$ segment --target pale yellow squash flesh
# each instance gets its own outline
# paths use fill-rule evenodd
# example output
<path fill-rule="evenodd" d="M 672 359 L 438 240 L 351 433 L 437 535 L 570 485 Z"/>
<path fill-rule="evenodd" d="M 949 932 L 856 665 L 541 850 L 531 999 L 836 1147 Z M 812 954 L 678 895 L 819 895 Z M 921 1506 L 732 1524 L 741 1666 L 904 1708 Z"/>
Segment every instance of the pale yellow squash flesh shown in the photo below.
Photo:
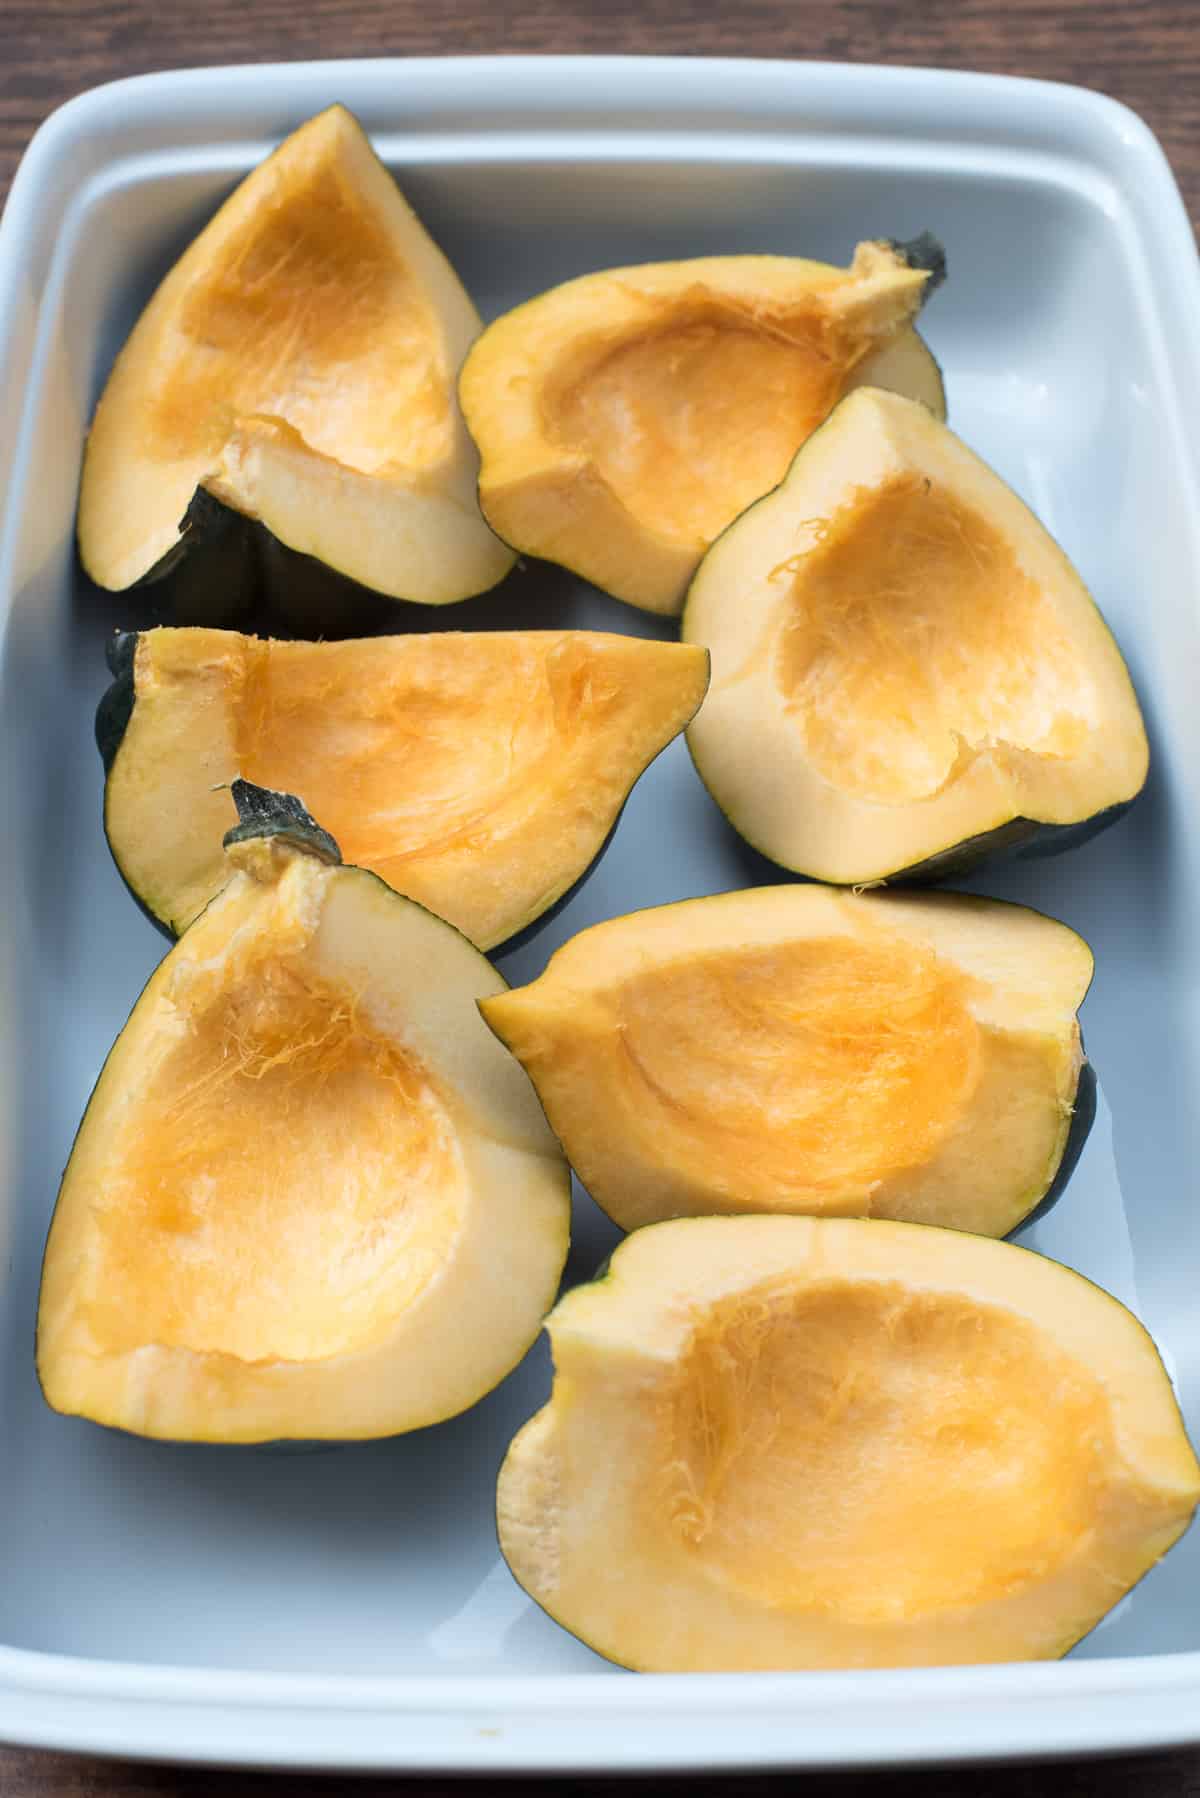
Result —
<path fill-rule="evenodd" d="M 848 397 L 806 443 L 779 489 L 746 511 L 710 550 L 690 589 L 682 625 L 684 639 L 710 648 L 713 660 L 712 694 L 687 739 L 698 769 L 721 809 L 746 838 L 777 863 L 819 879 L 854 884 L 884 879 L 1017 822 L 1074 826 L 1129 802 L 1145 782 L 1149 753 L 1140 711 L 1121 655 L 1074 568 L 1020 499 L 926 409 L 896 394 L 866 388 Z"/>
<path fill-rule="evenodd" d="M 1033 1209 L 1051 1186 L 1067 1141 L 1083 1061 L 1076 1012 L 1091 980 L 1092 954 L 1074 931 L 1022 907 L 954 895 L 859 895 L 798 884 L 687 901 L 592 926 L 557 951 L 539 980 L 481 1003 L 483 1015 L 528 1071 L 569 1159 L 595 1200 L 624 1228 L 700 1213 L 769 1212 L 891 1217 L 1004 1236 Z"/>
<path fill-rule="evenodd" d="M 616 1662 L 654 1672 L 909 1666 L 1055 1658 L 1085 1634 L 1182 1534 L 1200 1497 L 1200 1472 L 1154 1344 L 1130 1312 L 1076 1274 L 1025 1250 L 961 1234 L 887 1222 L 754 1217 L 682 1220 L 639 1232 L 617 1249 L 606 1277 L 567 1295 L 547 1320 L 556 1362 L 552 1399 L 515 1438 L 498 1480 L 500 1545 L 518 1582 L 560 1623 Z"/>
<path fill-rule="evenodd" d="M 289 959 L 277 960 L 264 940 L 265 959 L 250 963 L 208 1004 L 188 1015 L 188 1030 L 157 1066 L 154 1086 L 117 1134 L 92 1219 L 96 1235 L 95 1289 L 86 1306 L 90 1327 L 110 1352 L 133 1351 L 145 1344 L 258 1358 L 315 1359 L 368 1345 L 402 1315 L 455 1246 L 464 1207 L 465 1170 L 448 1106 L 420 1058 L 372 1026 L 355 995 Z"/>
<path fill-rule="evenodd" d="M 934 797 L 955 772 L 960 756 L 1000 739 L 1043 757 L 1071 757 L 1100 726 L 1097 685 L 1073 656 L 1071 641 L 1048 596 L 1023 572 L 1011 548 L 989 520 L 919 474 L 907 471 L 875 489 L 858 489 L 832 518 L 810 554 L 797 558 L 789 615 L 782 624 L 775 669 L 780 692 L 804 736 L 812 764 L 826 782 L 885 805 Z"/>
<path fill-rule="evenodd" d="M 459 934 L 361 869 L 328 866 L 301 850 L 255 841 L 230 850 L 230 882 L 159 967 L 118 1039 L 91 1100 L 65 1174 L 46 1252 L 38 1325 L 38 1376 L 53 1407 L 146 1435 L 204 1441 L 368 1437 L 408 1430 L 460 1412 L 499 1382 L 529 1346 L 556 1291 L 567 1247 L 570 1177 L 526 1080 L 478 1020 L 476 999 L 503 989 L 503 981 Z"/>
<path fill-rule="evenodd" d="M 468 425 L 481 451 L 480 503 L 498 534 L 521 550 L 566 564 L 623 600 L 655 612 L 678 612 L 688 582 L 707 546 L 745 507 L 779 482 L 798 447 L 845 393 L 866 379 L 894 386 L 945 412 L 938 367 L 911 326 L 929 280 L 887 244 L 862 244 L 850 269 L 783 257 L 725 257 L 611 270 L 572 281 L 519 307 L 488 327 L 464 364 L 459 391 Z"/>
<path fill-rule="evenodd" d="M 635 779 L 696 712 L 707 685 L 707 653 L 689 646 L 587 632 L 438 633 L 331 643 L 270 641 L 221 630 L 161 629 L 141 634 L 134 657 L 134 706 L 106 788 L 106 830 L 121 871 L 149 909 L 178 932 L 195 917 L 226 877 L 220 839 L 236 818 L 227 783 L 238 774 L 255 784 L 299 794 L 337 839 L 345 856 L 454 924 L 483 949 L 501 942 L 539 916 L 580 876 L 599 851 Z"/>
<path fill-rule="evenodd" d="M 481 321 L 452 268 L 424 230 L 350 114 L 336 105 L 306 123 L 245 179 L 171 270 L 142 315 L 113 368 L 95 415 L 85 455 L 79 514 L 79 544 L 84 567 L 101 586 L 122 590 L 147 575 L 178 542 L 180 520 L 199 486 L 239 513 L 261 522 L 283 543 L 386 595 L 443 604 L 493 586 L 515 559 L 485 526 L 474 497 L 477 461 L 457 407 L 454 380 Z"/>

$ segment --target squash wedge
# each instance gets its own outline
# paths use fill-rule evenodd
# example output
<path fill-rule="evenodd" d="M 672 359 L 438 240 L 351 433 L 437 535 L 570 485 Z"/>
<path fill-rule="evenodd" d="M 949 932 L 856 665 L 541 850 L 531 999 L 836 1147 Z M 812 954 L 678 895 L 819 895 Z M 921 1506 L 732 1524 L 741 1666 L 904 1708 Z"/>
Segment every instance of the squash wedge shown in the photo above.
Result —
<path fill-rule="evenodd" d="M 1051 852 L 1070 847 L 1117 819 L 1141 789 L 1148 770 L 1147 738 L 1128 671 L 1107 626 L 1070 561 L 1016 494 L 925 408 L 896 394 L 864 388 L 848 396 L 801 449 L 781 486 L 742 515 L 709 551 L 689 591 L 681 634 L 713 653 L 713 690 L 687 738 L 697 769 L 721 810 L 744 839 L 779 865 L 824 881 L 853 884 L 961 873 L 999 851 Z"/>
<path fill-rule="evenodd" d="M 1022 906 L 951 894 L 855 894 L 812 884 L 735 892 L 668 905 L 594 925 L 559 948 L 534 982 L 480 1002 L 484 1017 L 527 1070 L 569 1159 L 596 1202 L 626 1230 L 680 1215 L 771 1212 L 885 1217 L 1005 1236 L 1038 1206 L 1073 1167 L 1091 1120 L 1077 1012 L 1092 978 L 1092 953 L 1071 929 Z"/>
<path fill-rule="evenodd" d="M 944 255 L 932 238 L 907 244 L 861 243 L 849 269 L 779 255 L 715 257 L 611 270 L 578 278 L 525 303 L 487 327 L 464 363 L 458 389 L 465 417 L 481 454 L 479 502 L 497 534 L 520 550 L 567 566 L 622 600 L 655 613 L 676 614 L 705 548 L 744 508 L 780 481 L 797 448 L 844 393 L 866 380 L 910 394 L 944 415 L 944 395 L 937 365 L 912 327 L 913 317 L 944 274 Z"/>
<path fill-rule="evenodd" d="M 328 570 L 329 623 L 348 602 L 347 580 L 394 599 L 443 605 L 489 589 L 509 571 L 515 558 L 484 524 L 475 497 L 477 460 L 457 407 L 454 380 L 480 322 L 474 306 L 347 110 L 335 105 L 303 125 L 242 182 L 161 283 L 122 350 L 103 390 L 86 444 L 77 536 L 83 566 L 99 585 L 116 591 L 170 574 L 184 558 L 200 558 L 173 595 L 181 622 L 226 622 L 256 601 L 275 564 L 267 549 L 284 546 Z"/>
<path fill-rule="evenodd" d="M 111 1052 L 86 1111 L 61 1186 L 45 1255 L 37 1328 L 37 1367 L 44 1395 L 54 1409 L 147 1436 L 210 1442 L 369 1438 L 407 1431 L 455 1415 L 487 1393 L 525 1354 L 556 1291 L 569 1239 L 570 1176 L 525 1077 L 484 1028 L 474 1003 L 505 983 L 459 932 L 363 870 L 340 864 L 337 847 L 294 800 L 236 783 L 242 823 L 229 834 L 229 882 L 154 973 Z"/>
<path fill-rule="evenodd" d="M 552 1399 L 514 1439 L 498 1480 L 500 1546 L 516 1579 L 554 1619 L 609 1658 L 638 1670 L 681 1672 L 925 1666 L 1057 1658 L 1076 1642 L 1176 1543 L 1200 1498 L 1200 1471 L 1154 1342 L 1118 1301 L 1066 1268 L 1022 1248 L 955 1233 L 879 1221 L 749 1217 L 681 1220 L 638 1232 L 617 1248 L 605 1278 L 569 1292 L 547 1320 L 556 1364 Z"/>
<path fill-rule="evenodd" d="M 237 772 L 263 786 L 302 792 L 353 861 L 451 922 L 482 949 L 501 943 L 545 916 L 594 864 L 637 777 L 694 714 L 707 687 L 707 654 L 691 646 L 582 631 L 429 634 L 322 643 L 273 641 L 200 627 L 119 635 L 109 647 L 115 678 L 98 711 L 97 734 L 107 767 L 105 827 L 117 865 L 140 903 L 171 934 L 187 926 L 228 877 L 220 844 L 236 813 L 227 784 Z"/>

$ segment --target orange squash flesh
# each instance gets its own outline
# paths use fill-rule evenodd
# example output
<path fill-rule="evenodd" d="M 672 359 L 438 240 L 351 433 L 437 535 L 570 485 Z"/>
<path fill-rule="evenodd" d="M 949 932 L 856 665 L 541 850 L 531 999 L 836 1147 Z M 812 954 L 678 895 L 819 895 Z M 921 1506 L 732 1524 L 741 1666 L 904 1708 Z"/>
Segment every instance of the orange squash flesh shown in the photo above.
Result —
<path fill-rule="evenodd" d="M 1077 754 L 1098 724 L 1099 696 L 1048 596 L 1021 568 L 1010 545 L 984 515 L 911 470 L 853 495 L 821 528 L 815 548 L 789 565 L 791 614 L 781 628 L 775 666 L 781 697 L 801 732 L 814 768 L 830 783 L 880 803 L 904 803 L 935 795 L 950 778 L 960 757 L 1002 740 L 1049 759 Z"/>
<path fill-rule="evenodd" d="M 713 659 L 712 691 L 687 737 L 696 767 L 720 809 L 746 840 L 783 867 L 825 881 L 858 886 L 903 878 L 940 878 L 1007 847 L 1064 848 L 1118 818 L 1146 781 L 1149 748 L 1138 702 L 1121 654 L 1075 568 L 1018 496 L 925 408 L 898 394 L 865 387 L 847 396 L 801 448 L 780 487 L 747 509 L 710 549 L 689 590 L 682 626 L 683 639 L 708 647 Z"/>
<path fill-rule="evenodd" d="M 522 305 L 487 327 L 464 363 L 458 386 L 464 415 L 481 454 L 480 504 L 497 534 L 520 550 L 565 564 L 623 600 L 656 613 L 678 612 L 688 581 L 709 544 L 748 505 L 779 482 L 798 448 L 844 394 L 865 381 L 898 388 L 944 413 L 944 397 L 937 367 L 911 324 L 933 281 L 927 268 L 910 266 L 898 245 L 861 243 L 849 268 L 774 256 L 717 257 L 612 270 L 580 277 Z"/>
<path fill-rule="evenodd" d="M 221 838 L 235 818 L 227 783 L 238 774 L 258 785 L 299 794 L 335 835 L 348 859 L 445 917 L 482 948 L 503 941 L 544 913 L 594 860 L 640 772 L 693 716 L 707 685 L 707 653 L 689 646 L 587 632 L 438 633 L 335 643 L 276 642 L 228 632 L 180 629 L 143 633 L 123 676 L 132 709 L 112 756 L 106 792 L 106 830 L 119 867 L 148 910 L 177 932 L 193 919 L 224 879 Z"/>
<path fill-rule="evenodd" d="M 109 375 L 88 435 L 80 490 L 78 536 L 82 565 L 99 585 L 116 591 L 160 575 L 228 530 L 229 514 L 263 530 L 243 533 L 237 566 L 221 565 L 222 584 L 242 587 L 241 604 L 253 604 L 272 543 L 314 558 L 326 570 L 391 598 L 443 605 L 488 589 L 512 568 L 514 557 L 484 524 L 475 497 L 477 461 L 458 408 L 454 382 L 481 323 L 472 302 L 348 111 L 335 105 L 304 124 L 248 175 L 168 273 L 140 317 Z M 200 580 L 186 602 L 235 609 L 229 593 L 204 598 Z M 329 618 L 347 598 L 344 586 L 329 582 Z"/>
<path fill-rule="evenodd" d="M 846 371 L 819 344 L 819 313 L 815 307 L 783 322 L 761 322 L 711 303 L 681 307 L 669 323 L 647 329 L 612 348 L 604 344 L 548 390 L 543 401 L 549 431 L 564 445 L 587 449 L 598 470 L 625 505 L 671 534 L 699 544 L 708 542 L 751 501 L 778 483 L 794 452 L 839 398 Z"/>
<path fill-rule="evenodd" d="M 299 1360 L 344 1353 L 369 1344 L 402 1316 L 453 1249 L 465 1207 L 465 1170 L 446 1093 L 417 1056 L 374 1026 L 353 993 L 315 975 L 302 961 L 265 958 L 188 1016 L 188 1029 L 157 1067 L 154 1088 L 116 1136 L 103 1192 L 97 1198 L 88 1323 L 109 1352 L 129 1352 L 146 1341 L 199 1353 Z"/>
<path fill-rule="evenodd" d="M 458 932 L 362 869 L 327 862 L 325 851 L 257 832 L 229 846 L 226 885 L 158 967 L 113 1048 L 90 1101 L 65 1172 L 47 1245 L 38 1313 L 37 1368 L 45 1397 L 56 1410 L 148 1436 L 210 1442 L 378 1438 L 454 1416 L 492 1389 L 526 1352 L 556 1291 L 568 1243 L 570 1175 L 523 1075 L 479 1021 L 475 1000 L 503 989 L 503 980 Z"/>
<path fill-rule="evenodd" d="M 497 1514 L 501 1547 L 516 1578 L 553 1618 L 611 1659 L 647 1671 L 741 1671 L 945 1665 L 1058 1657 L 1083 1636 L 1185 1531 L 1200 1495 L 1200 1470 L 1153 1342 L 1123 1306 L 1072 1272 L 1029 1251 L 959 1233 L 884 1221 L 712 1217 L 680 1220 L 638 1231 L 617 1249 L 604 1278 L 568 1293 L 548 1319 L 556 1372 L 550 1401 L 515 1437 L 498 1479 Z"/>
<path fill-rule="evenodd" d="M 486 1020 L 525 1067 L 572 1164 L 595 1200 L 624 1228 L 704 1213 L 783 1212 L 891 1217 L 1004 1236 L 1048 1194 L 1068 1151 L 1083 1062 L 1077 1012 L 1091 979 L 1092 954 L 1072 930 L 1025 908 L 955 895 L 855 895 L 811 884 L 720 894 L 613 919 L 583 931 L 556 952 L 538 980 L 480 1004 Z"/>

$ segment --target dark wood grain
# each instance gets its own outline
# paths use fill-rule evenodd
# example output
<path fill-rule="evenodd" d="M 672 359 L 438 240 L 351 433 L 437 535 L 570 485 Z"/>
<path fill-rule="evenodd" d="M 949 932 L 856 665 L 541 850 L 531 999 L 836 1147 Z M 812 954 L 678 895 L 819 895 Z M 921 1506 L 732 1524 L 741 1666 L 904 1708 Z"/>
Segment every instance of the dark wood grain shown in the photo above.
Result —
<path fill-rule="evenodd" d="M 1071 81 L 1104 90 L 1140 111 L 1157 133 L 1172 161 L 1194 222 L 1200 214 L 1200 13 L 1195 0 L 891 0 L 744 0 L 730 9 L 706 0 L 461 0 L 450 6 L 415 0 L 209 0 L 202 6 L 160 0 L 40 0 L 37 5 L 0 0 L 0 195 L 32 130 L 55 105 L 93 84 L 125 74 L 211 63 L 395 54 L 577 51 L 801 57 L 969 68 Z"/>
<path fill-rule="evenodd" d="M 706 1778 L 571 1778 L 495 1783 L 436 1778 L 345 1778 L 258 1773 L 213 1772 L 0 1750 L 0 1791 L 4 1798 L 342 1798 L 463 1798 L 475 1798 L 494 1789 L 515 1795 L 526 1789 L 560 1798 L 639 1798 L 639 1791 L 654 1798 L 772 1798 L 786 1785 L 803 1798 L 961 1798 L 1136 1798 L 1200 1798 L 1200 1757 L 1161 1755 L 1029 1768 L 856 1773 L 802 1777 L 753 1775 Z"/>
<path fill-rule="evenodd" d="M 786 1785 L 802 1798 L 962 1798 L 1138 1798 L 1200 1798 L 1200 1757 L 1160 1755 L 1031 1768 L 856 1773 L 802 1777 L 752 1775 L 706 1778 L 571 1778 L 495 1783 L 438 1778 L 345 1778 L 258 1773 L 213 1772 L 0 1750 L 0 1791 L 4 1798 L 342 1798 L 463 1798 L 479 1798 L 491 1790 L 516 1796 L 525 1788 L 559 1798 L 640 1798 L 639 1791 L 657 1798 L 773 1798 Z"/>
<path fill-rule="evenodd" d="M 1158 135 L 1173 165 L 1194 224 L 1200 216 L 1200 0 L 869 0 L 745 0 L 728 10 L 708 0 L 458 0 L 451 6 L 411 0 L 210 0 L 201 5 L 146 0 L 0 0 L 0 198 L 35 127 L 59 103 L 97 83 L 141 71 L 215 63 L 399 54 L 567 51 L 772 56 L 971 68 L 1076 82 L 1108 92 L 1138 110 Z M 968 1791 L 973 1798 L 1200 1798 L 1200 1752 L 1032 1768 L 817 1776 L 803 1780 L 804 1798 L 946 1798 Z M 0 1798 L 321 1798 L 346 1783 L 284 1775 L 212 1773 L 0 1749 Z M 741 1777 L 653 1781 L 655 1798 L 752 1798 L 781 1779 Z M 448 1779 L 354 1781 L 355 1798 L 402 1794 L 439 1798 L 485 1789 Z M 537 1783 L 569 1798 L 599 1798 L 651 1782 L 579 1779 Z"/>

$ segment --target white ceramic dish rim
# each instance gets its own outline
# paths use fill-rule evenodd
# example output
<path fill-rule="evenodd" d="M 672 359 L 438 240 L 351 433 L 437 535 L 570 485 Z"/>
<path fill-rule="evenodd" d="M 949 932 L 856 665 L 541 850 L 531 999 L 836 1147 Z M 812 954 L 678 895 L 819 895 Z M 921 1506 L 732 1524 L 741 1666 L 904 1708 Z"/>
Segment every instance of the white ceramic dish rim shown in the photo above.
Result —
<path fill-rule="evenodd" d="M 951 151 L 958 169 L 985 173 L 1069 166 L 1075 187 L 1117 180 L 1150 264 L 1162 272 L 1153 313 L 1175 403 L 1167 432 L 1200 504 L 1200 469 L 1182 422 L 1200 398 L 1194 319 L 1200 315 L 1200 265 L 1188 220 L 1160 146 L 1136 114 L 1096 93 L 1038 82 L 957 72 L 699 59 L 514 57 L 424 58 L 192 70 L 111 84 L 77 97 L 43 124 L 19 169 L 0 230 L 0 379 L 7 394 L 25 394 L 18 428 L 0 448 L 0 485 L 11 511 L 0 523 L 0 606 L 7 618 L 22 462 L 38 398 L 40 290 L 28 272 L 49 269 L 56 237 L 81 184 L 134 176 L 139 153 L 180 165 L 219 128 L 233 168 L 245 165 L 235 130 L 250 105 L 261 115 L 265 96 L 294 122 L 337 95 L 367 113 L 405 103 L 407 152 L 423 129 L 438 137 L 441 157 L 650 154 L 681 157 L 777 155 L 780 132 L 825 156 L 877 158 L 882 144 L 921 167 Z M 591 1677 L 307 1676 L 114 1663 L 0 1647 L 0 1738 L 35 1745 L 198 1762 L 400 1770 L 489 1771 L 874 1765 L 1161 1748 L 1200 1740 L 1200 1652 L 1066 1664 L 830 1674 Z"/>

